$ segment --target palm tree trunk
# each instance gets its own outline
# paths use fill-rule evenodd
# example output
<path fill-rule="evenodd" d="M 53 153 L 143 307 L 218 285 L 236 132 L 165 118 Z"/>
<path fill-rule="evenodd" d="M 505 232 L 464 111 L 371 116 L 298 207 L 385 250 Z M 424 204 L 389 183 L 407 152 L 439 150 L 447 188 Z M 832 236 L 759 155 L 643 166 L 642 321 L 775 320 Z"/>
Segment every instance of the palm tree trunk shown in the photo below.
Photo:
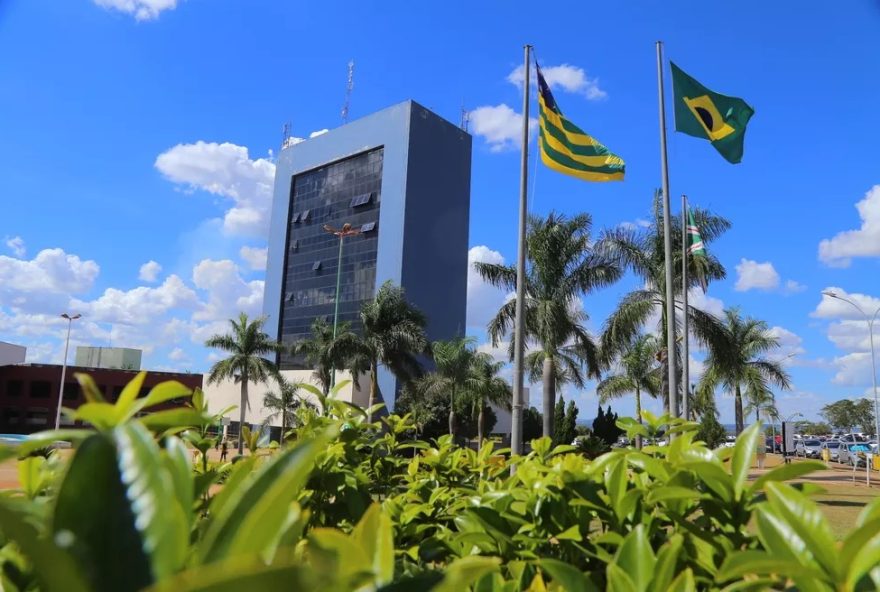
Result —
<path fill-rule="evenodd" d="M 448 418 L 448 430 L 449 434 L 454 440 L 455 434 L 454 402 L 455 398 L 455 390 L 453 385 L 450 391 L 450 408 Z"/>
<path fill-rule="evenodd" d="M 737 384 L 735 388 L 735 422 L 736 434 L 738 435 L 744 430 L 743 406 L 741 390 L 740 386 Z"/>
<path fill-rule="evenodd" d="M 375 362 L 371 362 L 370 367 L 370 379 L 371 379 L 369 396 L 368 401 L 368 407 L 367 422 L 372 423 L 373 419 L 372 408 L 375 403 L 376 394 L 378 389 L 377 366 Z"/>
<path fill-rule="evenodd" d="M 481 396 L 479 403 L 480 406 L 478 416 L 478 449 L 482 446 L 484 438 L 484 410 L 485 404 Z"/>
<path fill-rule="evenodd" d="M 248 399 L 248 378 L 246 374 L 243 374 L 241 380 L 241 391 L 240 414 L 240 419 L 238 443 L 238 455 L 243 455 L 244 446 L 243 435 L 243 429 L 245 425 L 246 410 Z"/>
<path fill-rule="evenodd" d="M 641 425 L 643 422 L 641 415 L 641 405 L 640 390 L 637 385 L 635 392 L 636 418 Z M 636 435 L 636 448 L 640 450 L 642 447 L 642 442 L 641 435 Z"/>
<path fill-rule="evenodd" d="M 553 438 L 554 434 L 555 388 L 555 375 L 554 362 L 551 356 L 544 356 L 542 375 L 543 383 L 543 436 Z"/>
<path fill-rule="evenodd" d="M 664 354 L 664 357 L 661 363 L 661 387 L 660 391 L 663 398 L 663 405 L 664 413 L 668 414 L 670 410 L 669 385 L 668 378 L 668 355 Z M 666 352 L 665 348 L 663 351 Z"/>

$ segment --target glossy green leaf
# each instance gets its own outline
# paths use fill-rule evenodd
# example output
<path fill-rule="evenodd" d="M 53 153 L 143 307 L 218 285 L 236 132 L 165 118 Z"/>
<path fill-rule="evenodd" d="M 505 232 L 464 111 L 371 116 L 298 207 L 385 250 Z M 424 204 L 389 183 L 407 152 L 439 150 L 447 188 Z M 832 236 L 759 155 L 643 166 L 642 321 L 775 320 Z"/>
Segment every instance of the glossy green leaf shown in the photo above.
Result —
<path fill-rule="evenodd" d="M 823 462 L 812 460 L 804 460 L 806 461 L 783 464 L 773 468 L 756 479 L 750 488 L 751 492 L 760 491 L 766 483 L 770 482 L 787 481 L 810 473 L 819 470 L 823 470 L 826 468 Z"/>
<path fill-rule="evenodd" d="M 658 591 L 666 590 L 669 587 L 677 571 L 677 564 L 682 548 L 684 539 L 681 534 L 674 534 L 660 549 L 657 555 L 657 561 L 655 565 L 651 589 Z"/>
<path fill-rule="evenodd" d="M 873 569 L 880 565 L 880 518 L 862 525 L 848 536 L 844 544 L 841 554 L 843 564 L 842 569 L 845 575 L 847 586 L 851 589 L 856 589 L 856 584 Z"/>
<path fill-rule="evenodd" d="M 432 592 L 462 592 L 483 576 L 497 570 L 500 563 L 500 559 L 492 557 L 469 556 L 455 559 L 446 569 L 442 580 L 432 588 Z"/>
<path fill-rule="evenodd" d="M 675 579 L 668 588 L 663 588 L 669 592 L 693 592 L 696 590 L 696 586 L 692 570 L 689 568 L 681 572 Z M 657 588 L 658 592 L 662 588 Z"/>
<path fill-rule="evenodd" d="M 828 574 L 832 574 L 835 580 L 840 579 L 840 563 L 836 551 L 836 542 L 827 520 L 815 503 L 788 485 L 782 483 L 770 482 L 766 487 L 769 502 L 776 514 L 786 521 L 791 528 L 804 543 L 809 551 Z"/>
<path fill-rule="evenodd" d="M 144 592 L 286 592 L 300 590 L 318 590 L 313 572 L 305 566 L 294 563 L 267 565 L 255 557 L 238 557 L 205 566 L 200 566 L 162 581 Z"/>
<path fill-rule="evenodd" d="M 179 504 L 187 525 L 187 533 L 192 522 L 192 507 L 194 499 L 194 477 L 189 452 L 178 437 L 168 437 L 165 444 L 164 464 L 172 483 L 174 499 Z"/>
<path fill-rule="evenodd" d="M 75 557 L 56 545 L 49 539 L 40 536 L 36 529 L 25 516 L 16 511 L 7 500 L 0 498 L 0 529 L 6 538 L 15 542 L 34 567 L 38 579 L 43 587 L 44 592 L 90 592 L 91 589 Z"/>
<path fill-rule="evenodd" d="M 733 455 L 731 462 L 731 470 L 735 499 L 740 499 L 756 454 L 758 440 L 761 435 L 761 423 L 754 423 L 743 431 L 737 438 Z"/>
<path fill-rule="evenodd" d="M 162 461 L 160 451 L 150 433 L 137 422 L 118 426 L 114 431 L 119 464 L 138 529 L 143 540 L 143 548 L 149 558 L 154 576 L 159 580 L 177 571 L 183 564 L 186 557 L 189 535 L 188 520 L 180 501 L 176 496 L 175 482 Z"/>
<path fill-rule="evenodd" d="M 880 519 L 880 495 L 866 505 L 859 514 L 856 521 L 856 526 L 859 527 L 869 522 Z"/>
<path fill-rule="evenodd" d="M 102 393 L 95 382 L 90 375 L 83 373 L 75 373 L 74 377 L 79 384 L 84 397 L 87 402 L 101 403 L 106 402 Z"/>
<path fill-rule="evenodd" d="M 717 579 L 721 581 L 740 580 L 744 578 L 754 576 L 776 575 L 786 578 L 798 579 L 805 591 L 828 589 L 822 585 L 823 574 L 816 569 L 803 565 L 796 559 L 778 557 L 774 552 L 756 551 L 749 551 L 741 551 L 727 557 L 718 572 Z"/>
<path fill-rule="evenodd" d="M 343 583 L 350 582 L 356 576 L 360 576 L 360 580 L 367 578 L 372 574 L 372 559 L 361 545 L 352 537 L 344 534 L 336 529 L 326 528 L 318 528 L 311 531 L 308 536 L 309 542 L 308 551 L 311 563 L 318 573 L 329 573 L 336 574 L 337 579 Z"/>
<path fill-rule="evenodd" d="M 555 559 L 545 558 L 537 560 L 536 564 L 567 592 L 598 592 L 598 588 L 587 578 L 585 574 L 570 564 Z"/>
<path fill-rule="evenodd" d="M 90 588 L 97 591 L 120 592 L 140 590 L 152 583 L 153 577 L 149 554 L 144 547 L 142 537 L 135 524 L 136 518 L 119 466 L 115 442 L 109 433 L 98 433 L 85 440 L 74 455 L 56 500 L 52 528 L 53 538 L 73 556 L 90 582 Z"/>
<path fill-rule="evenodd" d="M 108 403 L 96 402 L 88 402 L 79 406 L 71 415 L 71 419 L 87 422 L 98 430 L 111 430 L 117 423 L 116 414 L 113 405 Z"/>
<path fill-rule="evenodd" d="M 351 536 L 364 551 L 369 560 L 378 585 L 388 584 L 393 578 L 394 572 L 394 547 L 392 523 L 379 504 L 373 503 L 352 531 Z"/>
<path fill-rule="evenodd" d="M 311 439 L 300 443 L 278 454 L 259 469 L 253 481 L 246 487 L 236 488 L 209 525 L 203 537 L 199 554 L 201 561 L 207 563 L 236 555 L 260 553 L 272 547 L 281 535 L 285 517 L 289 505 L 297 496 L 313 468 L 315 457 L 324 450 L 325 446 L 336 433 L 336 428 L 328 428 Z"/>
<path fill-rule="evenodd" d="M 14 452 L 20 457 L 28 455 L 35 451 L 52 446 L 59 442 L 69 442 L 75 445 L 90 437 L 94 432 L 90 430 L 80 429 L 65 429 L 61 430 L 50 430 L 38 432 L 29 435 L 25 441 L 18 445 Z"/>
<path fill-rule="evenodd" d="M 17 469 L 19 484 L 27 497 L 33 499 L 42 491 L 46 484 L 44 477 L 44 466 L 46 463 L 46 458 L 39 456 L 22 459 L 17 464 Z"/>
<path fill-rule="evenodd" d="M 608 563 L 606 567 L 607 585 L 606 592 L 639 592 L 639 589 L 631 577 L 620 567 L 615 563 Z"/>
<path fill-rule="evenodd" d="M 134 378 L 126 384 L 119 396 L 115 404 L 116 412 L 118 417 L 123 417 L 125 414 L 133 405 L 141 391 L 146 375 L 146 371 L 141 371 L 136 374 Z"/>
<path fill-rule="evenodd" d="M 187 427 L 200 426 L 205 420 L 205 415 L 191 408 L 176 408 L 148 413 L 138 420 L 141 424 L 154 431 L 160 431 L 177 427 Z"/>
<path fill-rule="evenodd" d="M 650 491 L 646 499 L 647 503 L 655 504 L 659 502 L 671 500 L 687 500 L 698 499 L 701 495 L 699 491 L 683 487 L 675 486 L 664 486 Z"/>
<path fill-rule="evenodd" d="M 617 552 L 615 557 L 616 563 L 622 570 L 626 572 L 639 592 L 645 591 L 653 577 L 654 568 L 656 564 L 656 558 L 648 541 L 644 524 L 639 524 L 625 537 L 623 543 Z"/>

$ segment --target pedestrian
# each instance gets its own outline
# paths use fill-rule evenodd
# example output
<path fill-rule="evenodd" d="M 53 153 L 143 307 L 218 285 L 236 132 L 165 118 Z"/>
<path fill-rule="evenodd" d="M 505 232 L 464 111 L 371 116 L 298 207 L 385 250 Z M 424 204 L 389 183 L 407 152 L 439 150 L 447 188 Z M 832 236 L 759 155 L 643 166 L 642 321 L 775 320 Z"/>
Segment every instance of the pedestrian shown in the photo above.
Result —
<path fill-rule="evenodd" d="M 228 448 L 227 441 L 224 439 L 222 443 L 221 450 L 221 456 L 220 458 L 221 462 L 225 462 L 227 457 L 228 452 Z"/>

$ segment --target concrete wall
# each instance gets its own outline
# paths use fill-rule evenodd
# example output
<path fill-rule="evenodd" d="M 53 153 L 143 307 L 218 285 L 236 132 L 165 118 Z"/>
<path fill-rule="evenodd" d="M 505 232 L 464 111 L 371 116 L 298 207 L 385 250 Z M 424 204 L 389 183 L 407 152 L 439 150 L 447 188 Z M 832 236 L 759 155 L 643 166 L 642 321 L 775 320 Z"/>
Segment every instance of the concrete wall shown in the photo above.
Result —
<path fill-rule="evenodd" d="M 79 346 L 76 349 L 75 362 L 77 366 L 96 368 L 141 370 L 142 350 L 129 348 Z"/>
<path fill-rule="evenodd" d="M 233 404 L 236 408 L 224 416 L 236 422 L 240 419 L 241 386 L 233 380 L 224 381 L 218 384 L 209 384 L 205 375 L 203 389 L 211 411 L 215 413 Z M 262 406 L 264 396 L 267 392 L 278 391 L 277 383 L 249 383 L 248 395 L 250 407 L 246 414 L 246 422 L 252 424 L 260 424 L 272 413 Z M 352 382 L 340 391 L 337 398 L 367 408 L 369 393 L 369 379 L 363 376 L 359 381 L 360 389 L 356 388 Z M 320 388 L 311 370 L 285 370 L 280 373 L 291 383 L 308 383 Z M 351 375 L 347 372 L 339 371 L 337 375 L 337 384 L 350 379 Z M 300 391 L 302 397 L 316 405 L 316 400 L 312 395 L 304 391 Z M 276 418 L 270 425 L 280 426 L 280 418 Z"/>
<path fill-rule="evenodd" d="M 0 366 L 4 365 L 21 364 L 25 363 L 26 355 L 26 347 L 0 341 Z"/>

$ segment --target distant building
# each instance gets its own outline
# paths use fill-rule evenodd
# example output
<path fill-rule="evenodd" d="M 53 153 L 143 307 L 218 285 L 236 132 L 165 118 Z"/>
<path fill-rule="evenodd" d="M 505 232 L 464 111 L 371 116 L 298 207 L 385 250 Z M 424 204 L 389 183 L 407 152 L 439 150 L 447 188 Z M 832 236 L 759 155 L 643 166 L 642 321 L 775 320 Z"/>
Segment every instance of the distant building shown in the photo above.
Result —
<path fill-rule="evenodd" d="M 75 357 L 75 365 L 81 367 L 111 369 L 141 370 L 142 350 L 129 348 L 107 347 L 77 346 Z"/>
<path fill-rule="evenodd" d="M 277 161 L 264 300 L 267 333 L 288 345 L 309 336 L 312 321 L 319 316 L 332 323 L 336 293 L 339 239 L 323 230 L 324 224 L 340 229 L 346 222 L 361 233 L 345 239 L 341 270 L 339 321 L 349 321 L 358 332 L 360 308 L 387 279 L 404 288 L 408 299 L 428 316 L 427 334 L 430 340 L 447 339 L 464 334 L 465 324 L 472 136 L 413 101 L 406 101 L 281 150 Z M 397 384 L 389 371 L 380 370 L 379 385 L 389 408 L 393 408 Z M 284 353 L 279 360 L 282 370 L 306 370 L 304 361 Z"/>
<path fill-rule="evenodd" d="M 0 341 L 0 366 L 14 364 L 20 364 L 25 363 L 27 347 L 22 346 Z"/>
<path fill-rule="evenodd" d="M 509 438 L 511 434 L 512 419 L 510 410 L 494 405 L 490 405 L 496 416 L 496 423 L 492 431 L 493 434 L 502 435 Z M 523 410 L 530 408 L 530 391 L 529 387 L 523 387 Z"/>
<path fill-rule="evenodd" d="M 61 365 L 36 364 L 0 365 L 0 433 L 30 433 L 54 427 L 55 415 L 58 402 L 62 369 Z M 78 373 L 90 374 L 107 402 L 115 402 L 125 385 L 136 376 L 137 371 L 114 369 L 101 369 L 90 367 L 67 366 L 62 406 L 75 409 L 85 401 L 74 375 Z M 138 396 L 145 396 L 153 386 L 164 381 L 177 380 L 192 389 L 202 386 L 202 375 L 149 371 Z M 183 403 L 174 401 L 163 404 L 164 408 L 174 407 Z M 62 426 L 68 427 L 76 425 L 62 417 Z"/>

